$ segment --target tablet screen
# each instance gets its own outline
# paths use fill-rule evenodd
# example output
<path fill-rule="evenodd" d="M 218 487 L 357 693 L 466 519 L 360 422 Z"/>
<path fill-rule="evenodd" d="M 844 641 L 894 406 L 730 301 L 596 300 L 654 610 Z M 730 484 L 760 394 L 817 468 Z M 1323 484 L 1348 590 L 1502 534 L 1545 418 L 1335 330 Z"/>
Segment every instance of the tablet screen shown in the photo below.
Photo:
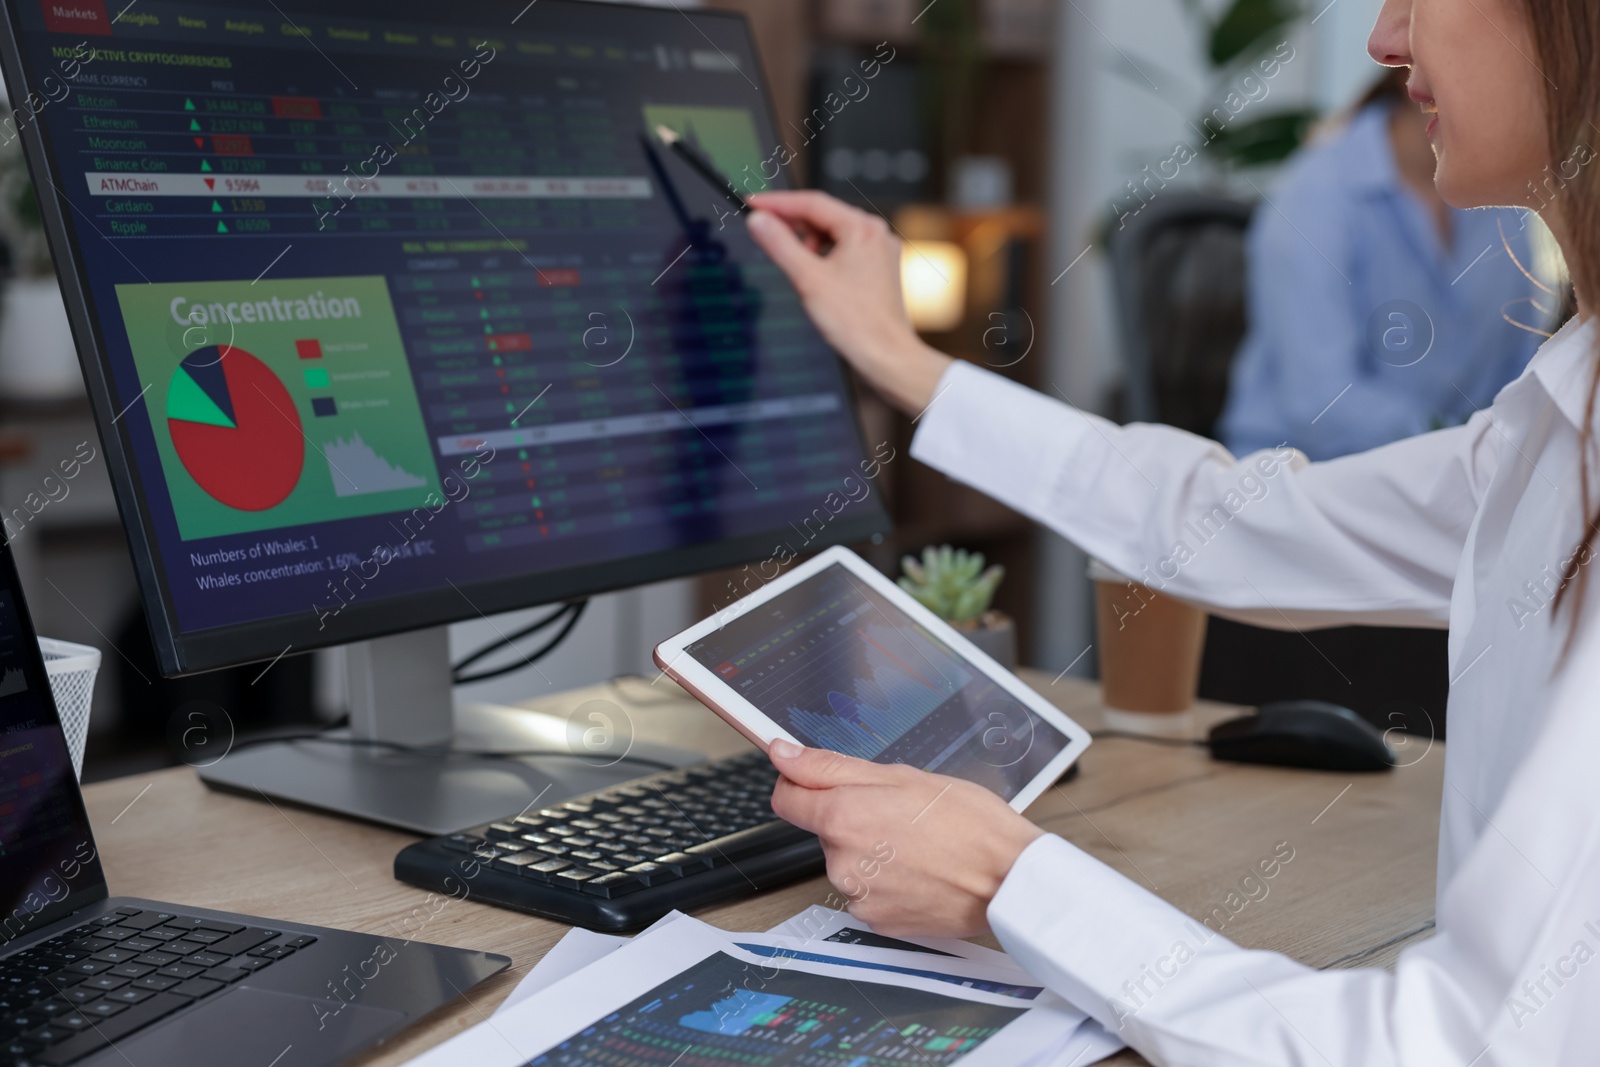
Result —
<path fill-rule="evenodd" d="M 686 648 L 691 657 L 719 676 L 741 696 L 805 745 L 833 750 L 881 763 L 901 763 L 977 782 L 1009 800 L 1031 782 L 1071 740 L 967 661 L 964 655 L 921 626 L 891 600 L 836 563 Z"/>

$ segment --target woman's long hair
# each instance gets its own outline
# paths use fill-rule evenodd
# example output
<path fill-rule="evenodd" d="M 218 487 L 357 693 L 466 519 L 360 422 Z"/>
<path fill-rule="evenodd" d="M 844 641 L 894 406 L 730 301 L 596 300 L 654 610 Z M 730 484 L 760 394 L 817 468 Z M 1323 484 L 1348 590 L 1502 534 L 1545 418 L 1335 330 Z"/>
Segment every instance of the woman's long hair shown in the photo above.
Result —
<path fill-rule="evenodd" d="M 1600 296 L 1600 155 L 1595 147 L 1600 140 L 1600 2 L 1594 0 L 1521 0 L 1536 40 L 1534 61 L 1544 79 L 1550 164 L 1537 185 L 1530 185 L 1530 202 L 1542 203 L 1549 222 L 1562 233 L 1567 264 L 1576 293 L 1589 302 Z M 1570 594 L 1574 599 L 1567 648 L 1575 637 L 1589 576 L 1586 564 L 1593 556 L 1600 533 L 1600 513 L 1590 486 L 1597 451 L 1594 425 L 1600 386 L 1600 353 L 1596 351 L 1580 438 L 1580 489 L 1585 528 L 1556 594 L 1558 611 Z M 1587 305 L 1581 310 L 1592 314 L 1596 308 Z"/>

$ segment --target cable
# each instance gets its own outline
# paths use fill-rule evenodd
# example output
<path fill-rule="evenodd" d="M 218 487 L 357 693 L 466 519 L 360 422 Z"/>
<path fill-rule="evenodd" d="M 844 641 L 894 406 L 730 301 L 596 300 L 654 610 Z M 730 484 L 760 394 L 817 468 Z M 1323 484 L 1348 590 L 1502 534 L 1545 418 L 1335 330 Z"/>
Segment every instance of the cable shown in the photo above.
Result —
<path fill-rule="evenodd" d="M 544 645 L 518 661 L 501 667 L 488 669 L 472 675 L 453 674 L 452 682 L 456 685 L 472 684 L 507 675 L 533 665 L 554 651 L 578 624 L 589 601 L 583 600 L 571 605 L 567 620 L 558 632 Z M 541 628 L 558 616 L 553 616 L 548 620 L 541 620 L 537 627 Z M 498 643 L 502 647 L 509 644 L 513 638 Z M 485 653 L 494 649 L 486 649 Z"/>
<path fill-rule="evenodd" d="M 471 664 L 516 641 L 547 627 L 566 616 L 573 609 L 573 603 L 569 602 L 560 606 L 547 615 L 509 636 L 502 636 L 471 653 L 451 666 L 452 673 L 459 673 Z"/>
<path fill-rule="evenodd" d="M 548 655 L 569 635 L 583 615 L 589 602 L 587 598 L 568 603 L 512 635 L 503 636 L 480 648 L 452 666 L 452 683 L 457 686 L 480 682 L 512 673 L 534 664 Z M 565 622 L 559 631 L 545 644 L 519 660 L 501 667 L 487 669 L 474 674 L 463 674 L 466 667 L 564 618 Z"/>
<path fill-rule="evenodd" d="M 333 737 L 323 733 L 304 733 L 260 737 L 242 740 L 233 745 L 231 751 L 265 744 L 309 742 L 359 748 L 363 747 L 380 748 L 402 753 L 439 757 L 457 756 L 480 759 L 515 759 L 539 757 L 586 759 L 586 755 L 568 751 L 550 750 L 522 750 L 506 751 L 457 749 L 444 746 L 415 745 L 372 739 Z M 666 770 L 680 769 L 676 764 L 640 756 L 623 755 L 619 757 L 605 756 L 613 762 L 630 762 Z"/>
<path fill-rule="evenodd" d="M 564 603 L 547 615 L 538 619 L 515 633 L 508 636 L 504 635 L 482 646 L 451 666 L 452 675 L 459 674 L 472 664 L 517 641 L 538 632 L 570 615 L 576 604 L 587 601 Z"/>
<path fill-rule="evenodd" d="M 1207 747 L 1207 742 L 1202 740 L 1164 737 L 1112 730 L 1092 731 L 1089 736 L 1094 740 L 1109 739 L 1123 739 L 1176 747 Z"/>

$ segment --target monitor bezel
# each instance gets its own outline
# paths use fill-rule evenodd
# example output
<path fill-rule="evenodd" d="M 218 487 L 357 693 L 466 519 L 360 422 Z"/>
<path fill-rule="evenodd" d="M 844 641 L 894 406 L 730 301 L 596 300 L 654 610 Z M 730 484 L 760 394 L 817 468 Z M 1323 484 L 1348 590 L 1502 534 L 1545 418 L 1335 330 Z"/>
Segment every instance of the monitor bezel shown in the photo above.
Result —
<path fill-rule="evenodd" d="M 37 198 L 123 528 L 128 536 L 135 574 L 162 676 L 174 677 L 275 659 L 279 657 L 707 572 L 761 560 L 772 554 L 786 528 L 540 574 L 494 580 L 346 605 L 334 619 L 322 618 L 317 633 L 306 633 L 319 620 L 309 605 L 305 614 L 181 633 L 125 427 L 116 427 L 124 413 L 115 409 L 113 387 L 84 264 L 75 249 L 65 220 L 70 204 L 62 193 L 37 121 L 19 124 L 26 165 L 35 189 L 53 188 L 56 194 Z M 874 493 L 869 510 L 832 520 L 805 550 L 869 541 L 891 531 L 891 518 Z M 0 28 L 0 67 L 10 100 L 24 100 L 35 88 L 27 77 L 20 44 L 23 31 L 15 4 L 8 4 Z M 746 16 L 740 12 L 697 9 L 684 17 L 732 20 L 746 39 L 772 130 L 778 130 L 769 81 Z M 852 374 L 842 375 L 857 450 L 865 462 L 869 458 L 860 424 Z M 646 4 L 610 3 L 608 9 L 661 10 Z M 486 6 L 516 7 L 516 0 L 473 0 Z M 547 0 L 561 7 L 585 0 Z"/>

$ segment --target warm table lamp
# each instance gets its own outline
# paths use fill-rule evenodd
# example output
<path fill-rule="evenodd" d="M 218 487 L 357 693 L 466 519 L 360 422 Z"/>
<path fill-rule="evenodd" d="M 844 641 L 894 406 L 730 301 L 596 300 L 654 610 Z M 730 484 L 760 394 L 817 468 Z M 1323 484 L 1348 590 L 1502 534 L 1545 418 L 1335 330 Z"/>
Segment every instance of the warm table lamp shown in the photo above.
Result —
<path fill-rule="evenodd" d="M 961 245 L 947 241 L 908 241 L 902 249 L 901 264 L 902 287 L 908 312 L 915 328 L 920 332 L 947 332 L 958 327 L 964 317 L 967 276 L 967 256 Z"/>

